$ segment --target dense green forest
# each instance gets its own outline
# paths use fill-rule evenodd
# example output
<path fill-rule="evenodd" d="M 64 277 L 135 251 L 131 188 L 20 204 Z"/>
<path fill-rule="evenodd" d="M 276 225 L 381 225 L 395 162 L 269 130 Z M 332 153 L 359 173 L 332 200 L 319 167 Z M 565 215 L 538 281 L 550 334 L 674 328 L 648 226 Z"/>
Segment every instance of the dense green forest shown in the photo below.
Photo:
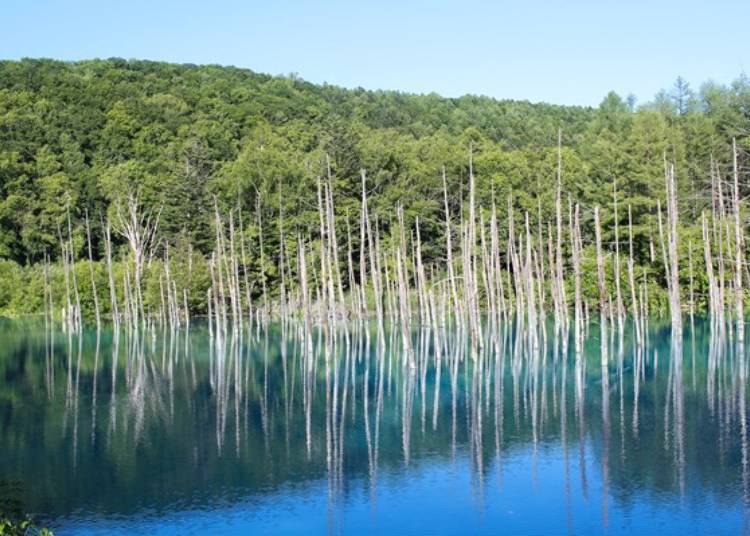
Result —
<path fill-rule="evenodd" d="M 681 79 L 644 106 L 610 92 L 597 108 L 561 106 L 469 96 L 456 99 L 310 84 L 294 76 L 274 77 L 236 68 L 111 59 L 69 63 L 50 60 L 0 61 L 0 311 L 15 313 L 39 311 L 42 301 L 40 263 L 48 256 L 53 263 L 60 259 L 60 239 L 70 222 L 76 259 L 87 259 L 85 214 L 91 218 L 93 259 L 104 258 L 103 222 L 116 216 L 117 207 L 128 194 L 136 193 L 144 208 L 159 213 L 159 247 L 191 261 L 191 286 L 208 287 L 207 269 L 193 271 L 192 258 L 206 258 L 213 248 L 215 232 L 212 224 L 215 200 L 223 212 L 238 207 L 243 212 L 251 281 L 262 281 L 272 294 L 278 286 L 280 240 L 315 239 L 319 223 L 316 180 L 329 174 L 340 236 L 346 236 L 351 224 L 355 259 L 358 249 L 362 169 L 367 170 L 370 210 L 387 236 L 397 205 L 402 204 L 409 229 L 418 215 L 425 260 L 438 266 L 444 254 L 443 168 L 446 174 L 449 210 L 460 216 L 468 190 L 470 150 L 476 177 L 477 205 L 488 209 L 495 200 L 505 215 L 509 197 L 520 222 L 527 210 L 533 222 L 553 220 L 560 130 L 563 192 L 584 207 L 602 206 L 606 246 L 611 249 L 614 189 L 622 207 L 632 206 L 636 264 L 646 263 L 656 230 L 656 200 L 664 197 L 664 161 L 675 165 L 681 224 L 699 248 L 701 209 L 711 207 L 710 170 L 725 179 L 732 174 L 732 140 L 736 137 L 743 182 L 750 140 L 750 79 L 742 76 L 728 86 L 708 82 L 695 92 Z M 114 233 L 115 259 L 124 259 L 128 253 L 122 237 Z M 96 273 L 104 296 L 107 282 L 104 268 L 97 262 Z M 582 214 L 582 226 L 592 228 L 591 211 Z M 620 224 L 627 225 L 627 210 L 619 212 Z M 81 278 L 86 281 L 88 268 L 81 268 Z M 194 309 L 200 308 L 196 290 Z"/>

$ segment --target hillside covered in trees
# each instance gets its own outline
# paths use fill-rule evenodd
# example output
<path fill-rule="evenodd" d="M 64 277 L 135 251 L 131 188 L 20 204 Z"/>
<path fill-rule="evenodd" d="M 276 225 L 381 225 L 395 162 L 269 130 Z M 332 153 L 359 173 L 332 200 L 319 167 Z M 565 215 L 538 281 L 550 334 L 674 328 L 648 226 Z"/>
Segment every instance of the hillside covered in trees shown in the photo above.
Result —
<path fill-rule="evenodd" d="M 495 202 L 504 215 L 511 204 L 519 221 L 527 211 L 535 225 L 554 219 L 555 188 L 558 165 L 558 130 L 561 134 L 560 168 L 564 195 L 587 207 L 602 206 L 604 244 L 612 244 L 613 195 L 616 187 L 619 205 L 632 208 L 636 264 L 647 263 L 653 255 L 657 199 L 664 198 L 665 161 L 674 164 L 682 226 L 700 242 L 700 210 L 712 206 L 710 175 L 726 179 L 732 173 L 732 140 L 736 137 L 744 183 L 750 128 L 750 79 L 743 76 L 728 86 L 707 83 L 694 93 L 682 79 L 644 106 L 610 92 L 597 108 L 571 107 L 467 96 L 456 99 L 310 84 L 293 76 L 273 77 L 231 67 L 183 65 L 113 59 L 70 63 L 48 60 L 0 61 L 0 260 L 0 312 L 29 312 L 41 309 L 40 262 L 60 260 L 61 240 L 70 225 L 74 259 L 87 259 L 86 214 L 91 220 L 92 258 L 104 259 L 104 221 L 114 220 L 128 195 L 137 195 L 141 205 L 159 216 L 159 248 L 205 259 L 214 247 L 214 202 L 224 212 L 235 209 L 244 213 L 248 276 L 256 294 L 263 284 L 273 294 L 280 279 L 281 243 L 293 256 L 298 238 L 315 240 L 319 224 L 317 177 L 329 179 L 339 237 L 350 233 L 354 259 L 360 248 L 357 223 L 361 210 L 361 169 L 367 171 L 370 211 L 387 238 L 399 204 L 409 229 L 419 217 L 424 261 L 439 266 L 444 256 L 443 168 L 447 183 L 447 206 L 456 219 L 465 209 L 471 153 L 478 206 L 487 209 Z M 113 234 L 116 260 L 129 255 L 123 237 Z M 582 227 L 592 229 L 593 214 L 583 211 Z M 626 208 L 618 216 L 623 228 L 629 222 Z M 209 286 L 205 277 L 189 285 Z M 96 272 L 107 287 L 103 267 Z M 337 260 L 344 266 L 346 252 Z"/>

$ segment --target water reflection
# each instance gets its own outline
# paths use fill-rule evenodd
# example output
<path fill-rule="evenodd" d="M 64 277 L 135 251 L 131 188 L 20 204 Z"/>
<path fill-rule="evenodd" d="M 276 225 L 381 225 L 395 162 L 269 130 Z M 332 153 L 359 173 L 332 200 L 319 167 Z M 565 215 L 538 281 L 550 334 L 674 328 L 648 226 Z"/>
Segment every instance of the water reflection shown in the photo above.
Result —
<path fill-rule="evenodd" d="M 610 318 L 590 326 L 580 347 L 555 324 L 536 330 L 495 320 L 481 330 L 482 343 L 473 344 L 470 334 L 440 318 L 431 318 L 404 338 L 402 331 L 365 323 L 316 326 L 306 320 L 220 331 L 194 322 L 188 331 L 161 330 L 64 333 L 33 323 L 1 322 L 0 465 L 2 479 L 25 482 L 22 499 L 28 511 L 44 513 L 51 524 L 67 530 L 134 530 L 145 526 L 190 529 L 192 523 L 231 523 L 261 532 L 282 528 L 293 530 L 301 517 L 333 533 L 362 530 L 386 531 L 395 523 L 408 532 L 410 516 L 430 514 L 419 528 L 455 532 L 499 529 L 539 532 L 627 531 L 669 523 L 674 529 L 748 531 L 750 514 L 747 414 L 747 352 L 728 332 L 696 318 L 678 335 L 657 321 L 642 325 L 644 344 L 639 345 L 631 325 L 623 333 Z M 441 520 L 436 511 L 462 502 L 455 497 L 468 497 L 468 503 L 449 519 Z M 307 503 L 326 506 L 324 514 L 299 510 Z M 527 512 L 519 517 L 507 504 Z"/>

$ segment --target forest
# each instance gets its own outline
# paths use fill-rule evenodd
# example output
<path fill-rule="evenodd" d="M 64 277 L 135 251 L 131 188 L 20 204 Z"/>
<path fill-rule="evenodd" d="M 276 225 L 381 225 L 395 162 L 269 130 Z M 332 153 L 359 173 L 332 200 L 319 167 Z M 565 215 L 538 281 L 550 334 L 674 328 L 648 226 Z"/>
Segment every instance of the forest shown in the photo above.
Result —
<path fill-rule="evenodd" d="M 127 221 L 151 225 L 140 306 L 152 312 L 175 308 L 175 316 L 209 312 L 219 249 L 235 278 L 237 308 L 290 300 L 284 293 L 301 284 L 304 252 L 314 270 L 305 275 L 325 302 L 324 275 L 337 274 L 338 287 L 329 298 L 357 293 L 358 306 L 366 309 L 368 276 L 390 265 L 394 295 L 401 283 L 427 301 L 426 280 L 441 281 L 441 272 L 480 266 L 483 247 L 499 259 L 475 280 L 473 290 L 491 305 L 493 292 L 481 279 L 503 265 L 510 276 L 525 265 L 511 259 L 514 248 L 534 247 L 527 257 L 541 294 L 562 295 L 557 285 L 572 285 L 570 277 L 556 279 L 555 268 L 577 271 L 586 305 L 602 307 L 617 287 L 617 310 L 630 309 L 625 270 L 618 267 L 621 250 L 645 286 L 631 294 L 664 311 L 670 285 L 666 249 L 661 263 L 661 209 L 668 211 L 670 175 L 673 183 L 680 264 L 675 277 L 683 283 L 684 304 L 692 310 L 709 309 L 717 291 L 708 266 L 715 257 L 720 276 L 748 271 L 723 260 L 744 258 L 745 216 L 740 208 L 746 194 L 750 123 L 750 78 L 742 75 L 729 85 L 707 82 L 695 91 L 681 78 L 646 104 L 610 92 L 596 108 L 552 105 L 469 96 L 458 98 L 314 85 L 294 76 L 270 76 L 232 67 L 184 65 L 117 59 L 72 62 L 28 59 L 0 62 L 0 314 L 16 315 L 61 309 L 71 273 L 76 275 L 82 317 L 112 314 L 129 299 L 131 277 L 138 278 Z M 552 229 L 560 229 L 563 213 L 566 237 L 553 248 Z M 510 246 L 485 246 L 484 229 Z M 705 233 L 710 226 L 714 246 L 704 255 Z M 373 237 L 385 260 L 370 259 Z M 230 229 L 237 242 L 225 247 L 223 233 Z M 313 299 L 316 290 L 306 289 L 297 300 Z M 711 214 L 711 226 L 701 220 L 705 211 Z M 724 223 L 736 221 L 737 234 Z M 456 259 L 450 259 L 452 233 Z"/>

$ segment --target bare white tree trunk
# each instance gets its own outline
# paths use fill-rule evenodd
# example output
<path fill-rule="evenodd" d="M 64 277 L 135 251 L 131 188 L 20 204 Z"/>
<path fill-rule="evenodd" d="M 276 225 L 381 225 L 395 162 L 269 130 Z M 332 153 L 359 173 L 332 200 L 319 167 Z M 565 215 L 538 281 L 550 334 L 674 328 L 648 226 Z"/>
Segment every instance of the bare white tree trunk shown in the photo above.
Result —
<path fill-rule="evenodd" d="M 743 251 L 743 241 L 744 241 L 741 218 L 741 213 L 739 190 L 739 174 L 737 162 L 737 156 L 736 139 L 733 139 L 733 160 L 734 198 L 733 203 L 735 222 L 735 301 L 737 329 L 737 340 L 741 345 L 744 341 L 743 279 L 742 274 L 744 264 Z"/>
<path fill-rule="evenodd" d="M 677 247 L 678 237 L 678 212 L 675 181 L 674 166 L 670 165 L 668 169 L 666 181 L 667 201 L 668 233 L 667 239 L 668 243 L 669 263 L 670 267 L 669 274 L 669 282 L 670 306 L 673 329 L 679 334 L 682 330 L 682 319 L 679 278 L 679 264 Z"/>

